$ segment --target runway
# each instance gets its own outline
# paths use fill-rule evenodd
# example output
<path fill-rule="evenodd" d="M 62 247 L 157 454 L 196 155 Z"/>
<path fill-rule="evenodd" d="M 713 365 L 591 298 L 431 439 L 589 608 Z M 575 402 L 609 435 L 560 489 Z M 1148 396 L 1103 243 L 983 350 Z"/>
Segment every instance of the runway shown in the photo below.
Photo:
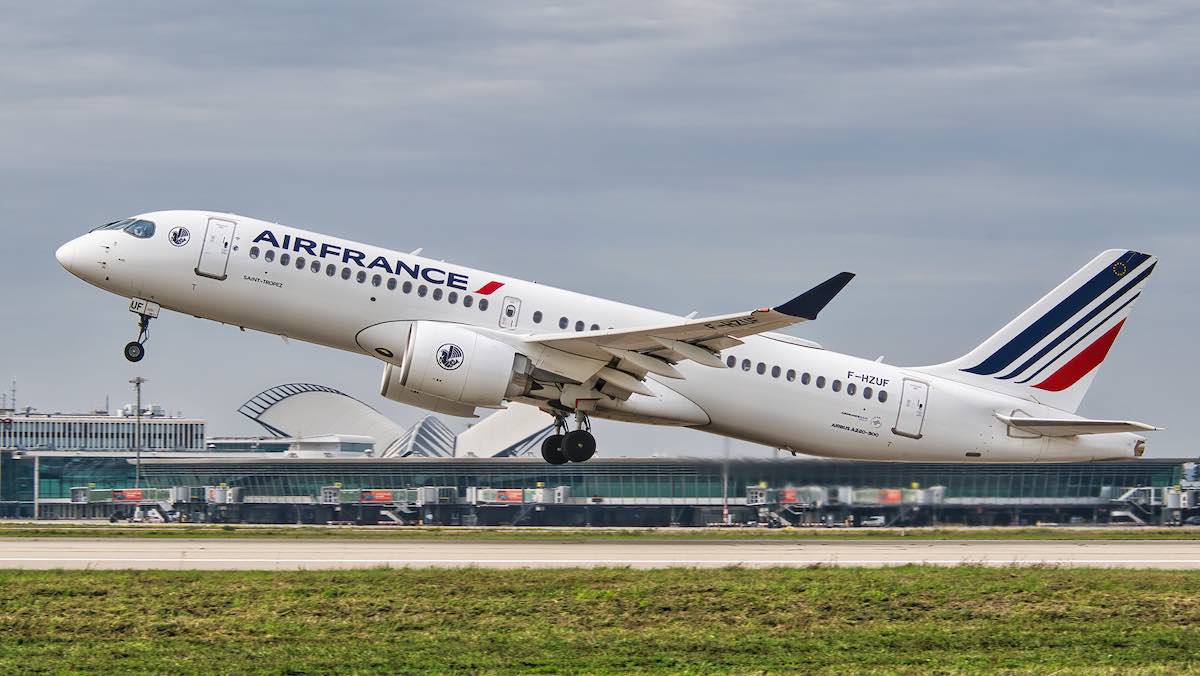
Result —
<path fill-rule="evenodd" d="M 811 566 L 874 567 L 914 564 L 943 565 L 1047 565 L 1073 567 L 1200 569 L 1200 541 L 976 541 L 924 540 L 767 542 L 763 541 L 676 541 L 556 542 L 422 540 L 334 540 L 238 539 L 52 538 L 40 539 L 0 538 L 0 568 L 53 569 L 286 570 L 339 569 L 381 567 L 444 568 L 478 567 L 482 568 L 625 567 L 644 569 L 675 567 L 807 567 Z"/>

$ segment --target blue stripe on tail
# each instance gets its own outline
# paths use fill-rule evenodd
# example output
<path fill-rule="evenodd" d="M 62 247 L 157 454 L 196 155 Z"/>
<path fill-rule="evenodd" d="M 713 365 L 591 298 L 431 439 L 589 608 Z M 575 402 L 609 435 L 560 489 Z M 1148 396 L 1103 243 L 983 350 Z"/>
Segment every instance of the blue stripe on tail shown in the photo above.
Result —
<path fill-rule="evenodd" d="M 1118 282 L 1126 273 L 1135 269 L 1148 259 L 1150 255 L 1128 250 L 1102 270 L 981 363 L 963 371 L 979 375 L 992 375 L 1008 367 L 1017 359 Z M 1118 275 L 1119 263 L 1124 263 L 1124 270 Z"/>
<path fill-rule="evenodd" d="M 1152 264 L 1104 302 L 1094 308 L 1090 312 L 1045 346 L 1015 370 L 1003 376 L 998 379 L 1007 380 L 1018 376 L 1064 341 L 1071 337 L 1077 331 L 1097 316 L 1112 304 L 1125 295 L 1143 281 L 1153 270 L 1156 264 Z"/>
<path fill-rule="evenodd" d="M 1055 364 L 1080 343 L 1086 339 L 1099 328 L 1106 325 L 1115 316 L 1140 297 L 1140 293 L 1136 293 L 1111 313 L 1085 333 L 1080 336 L 1057 355 L 1033 373 L 1017 383 L 1019 384 L 1026 384 L 1038 377 L 1043 371 L 1051 365 Z"/>

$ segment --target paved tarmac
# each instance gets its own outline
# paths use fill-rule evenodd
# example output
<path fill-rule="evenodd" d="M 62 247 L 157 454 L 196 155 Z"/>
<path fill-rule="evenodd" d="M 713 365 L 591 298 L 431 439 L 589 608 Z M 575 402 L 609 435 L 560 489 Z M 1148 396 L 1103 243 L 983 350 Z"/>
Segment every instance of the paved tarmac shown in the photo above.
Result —
<path fill-rule="evenodd" d="M 614 566 L 644 569 L 674 567 L 802 567 L 813 566 L 876 567 L 909 564 L 954 565 L 1048 565 L 1070 567 L 1200 569 L 1200 541 L 956 541 L 952 540 L 775 542 L 755 541 L 697 541 L 551 542 L 424 540 L 375 541 L 371 540 L 201 539 L 83 538 L 0 538 L 0 568 L 59 569 L 309 570 L 382 567 L 447 568 L 525 568 Z"/>

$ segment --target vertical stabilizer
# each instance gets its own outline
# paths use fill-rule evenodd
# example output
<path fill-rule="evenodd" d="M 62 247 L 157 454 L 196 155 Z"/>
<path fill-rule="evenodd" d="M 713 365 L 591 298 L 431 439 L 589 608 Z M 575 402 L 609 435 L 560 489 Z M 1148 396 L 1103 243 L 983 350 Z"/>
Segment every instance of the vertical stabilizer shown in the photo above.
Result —
<path fill-rule="evenodd" d="M 965 356 L 950 362 L 917 370 L 1017 396 L 1071 412 L 1077 410 L 1093 379 L 1126 321 L 1157 261 L 1153 256 L 1135 251 L 1114 249 L 1102 253 L 1016 318 Z"/>

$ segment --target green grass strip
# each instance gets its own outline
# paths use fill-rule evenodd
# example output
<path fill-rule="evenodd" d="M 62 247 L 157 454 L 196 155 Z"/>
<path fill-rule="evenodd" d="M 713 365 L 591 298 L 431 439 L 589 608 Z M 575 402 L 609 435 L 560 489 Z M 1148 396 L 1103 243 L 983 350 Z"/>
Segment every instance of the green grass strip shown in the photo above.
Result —
<path fill-rule="evenodd" d="M 1200 572 L 1030 568 L 949 568 L 903 567 L 891 569 L 553 570 L 377 570 L 310 572 L 214 572 L 0 571 L 0 673 L 412 673 L 663 672 L 686 673 L 946 673 L 988 670 L 1046 673 L 1195 673 L 1200 667 Z"/>

